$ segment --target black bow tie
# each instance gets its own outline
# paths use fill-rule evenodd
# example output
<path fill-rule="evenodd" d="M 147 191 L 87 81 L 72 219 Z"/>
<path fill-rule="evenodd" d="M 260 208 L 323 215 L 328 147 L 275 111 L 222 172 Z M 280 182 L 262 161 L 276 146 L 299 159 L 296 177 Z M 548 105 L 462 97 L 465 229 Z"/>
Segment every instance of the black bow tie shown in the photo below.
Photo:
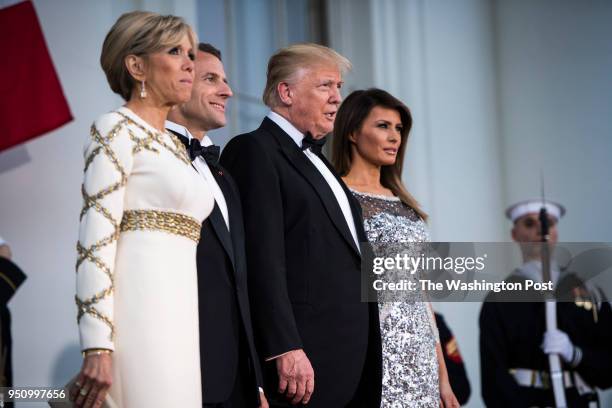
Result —
<path fill-rule="evenodd" d="M 326 142 L 326 137 L 318 139 L 313 138 L 310 132 L 307 132 L 302 141 L 302 145 L 301 149 L 304 150 L 310 148 L 312 152 L 318 155 L 322 153 L 322 148 Z"/>
<path fill-rule="evenodd" d="M 201 145 L 199 140 L 193 137 L 190 142 L 186 136 L 180 136 L 181 141 L 185 146 L 189 155 L 191 160 L 195 160 L 196 157 L 201 156 L 210 167 L 216 168 L 218 167 L 218 163 L 220 152 L 220 147 L 216 145 L 204 146 Z"/>

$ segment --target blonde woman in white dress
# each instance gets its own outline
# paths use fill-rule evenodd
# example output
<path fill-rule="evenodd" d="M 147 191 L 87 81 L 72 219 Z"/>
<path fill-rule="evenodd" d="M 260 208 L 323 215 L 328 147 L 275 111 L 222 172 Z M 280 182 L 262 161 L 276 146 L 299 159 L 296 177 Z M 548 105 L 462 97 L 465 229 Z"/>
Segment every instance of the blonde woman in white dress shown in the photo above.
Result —
<path fill-rule="evenodd" d="M 213 197 L 204 181 L 193 169 L 182 143 L 163 128 L 167 113 L 173 106 L 190 100 L 194 72 L 193 58 L 197 41 L 191 28 L 181 18 L 138 11 L 122 15 L 107 35 L 102 48 L 101 64 L 112 90 L 127 100 L 123 107 L 103 115 L 94 122 L 84 153 L 85 162 L 82 192 L 84 201 L 79 228 L 76 298 L 81 345 L 84 356 L 83 366 L 71 390 L 71 396 L 77 406 L 100 407 L 109 392 L 115 404 L 121 407 L 201 407 L 201 399 L 197 284 L 195 252 L 202 222 L 213 209 Z"/>

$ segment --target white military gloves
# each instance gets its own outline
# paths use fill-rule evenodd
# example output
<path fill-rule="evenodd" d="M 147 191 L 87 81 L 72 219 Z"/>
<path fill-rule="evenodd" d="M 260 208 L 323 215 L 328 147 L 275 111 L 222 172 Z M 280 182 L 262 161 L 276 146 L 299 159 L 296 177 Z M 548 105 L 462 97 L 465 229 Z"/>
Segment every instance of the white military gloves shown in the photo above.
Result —
<path fill-rule="evenodd" d="M 542 345 L 541 346 L 545 354 L 559 354 L 563 361 L 570 364 L 575 367 L 579 364 L 582 357 L 582 351 L 577 347 L 575 347 L 568 335 L 564 332 L 560 330 L 553 330 L 545 332 Z"/>

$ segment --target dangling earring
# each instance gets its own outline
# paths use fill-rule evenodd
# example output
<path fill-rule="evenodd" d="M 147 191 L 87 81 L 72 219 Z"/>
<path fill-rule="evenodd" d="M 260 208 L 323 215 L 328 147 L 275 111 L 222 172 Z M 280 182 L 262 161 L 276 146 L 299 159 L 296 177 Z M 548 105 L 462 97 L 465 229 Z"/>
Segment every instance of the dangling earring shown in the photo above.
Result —
<path fill-rule="evenodd" d="M 145 99 L 147 96 L 147 94 L 145 86 L 145 80 L 142 80 L 141 82 L 141 86 L 140 97 L 141 99 Z"/>

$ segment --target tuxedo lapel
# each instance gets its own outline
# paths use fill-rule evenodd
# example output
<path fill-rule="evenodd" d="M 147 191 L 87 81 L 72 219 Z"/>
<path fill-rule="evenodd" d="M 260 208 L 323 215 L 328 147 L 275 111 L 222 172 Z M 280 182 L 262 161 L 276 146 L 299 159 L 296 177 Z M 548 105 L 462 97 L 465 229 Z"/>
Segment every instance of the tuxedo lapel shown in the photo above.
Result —
<path fill-rule="evenodd" d="M 214 231 L 233 264 L 234 264 L 234 252 L 232 244 L 230 235 L 220 210 L 216 203 L 209 217 L 212 226 Z"/>
<path fill-rule="evenodd" d="M 368 242 L 367 236 L 363 227 L 363 217 L 360 205 L 346 185 L 342 179 L 338 176 L 330 162 L 321 154 L 319 157 L 330 170 L 334 175 L 345 193 L 349 202 L 356 229 L 358 241 L 361 242 Z"/>
<path fill-rule="evenodd" d="M 209 217 L 214 230 L 222 245 L 229 257 L 235 269 L 236 267 L 235 263 L 234 250 L 232 242 L 232 238 L 226 224 L 222 214 L 216 202 L 213 211 Z M 225 180 L 221 172 L 211 171 L 221 190 L 225 198 L 228 209 L 228 214 L 231 215 L 235 212 L 232 211 L 233 202 L 232 197 Z M 230 224 L 233 217 L 229 216 Z"/>
<path fill-rule="evenodd" d="M 214 175 L 225 197 L 228 210 L 230 230 L 229 232 L 232 244 L 233 242 L 234 253 L 238 256 L 241 252 L 238 248 L 244 240 L 244 230 L 242 218 L 242 210 L 240 206 L 238 191 L 234 184 L 230 180 L 231 177 L 222 168 L 221 171 L 226 176 Z M 234 259 L 237 264 L 239 259 Z M 233 269 L 237 272 L 237 267 Z"/>
<path fill-rule="evenodd" d="M 334 225 L 341 235 L 353 249 L 358 256 L 360 255 L 341 209 L 331 188 L 319 171 L 300 149 L 291 138 L 270 119 L 265 118 L 261 126 L 264 126 L 275 135 L 283 153 L 289 162 L 312 186 L 322 201 L 327 212 Z"/>

